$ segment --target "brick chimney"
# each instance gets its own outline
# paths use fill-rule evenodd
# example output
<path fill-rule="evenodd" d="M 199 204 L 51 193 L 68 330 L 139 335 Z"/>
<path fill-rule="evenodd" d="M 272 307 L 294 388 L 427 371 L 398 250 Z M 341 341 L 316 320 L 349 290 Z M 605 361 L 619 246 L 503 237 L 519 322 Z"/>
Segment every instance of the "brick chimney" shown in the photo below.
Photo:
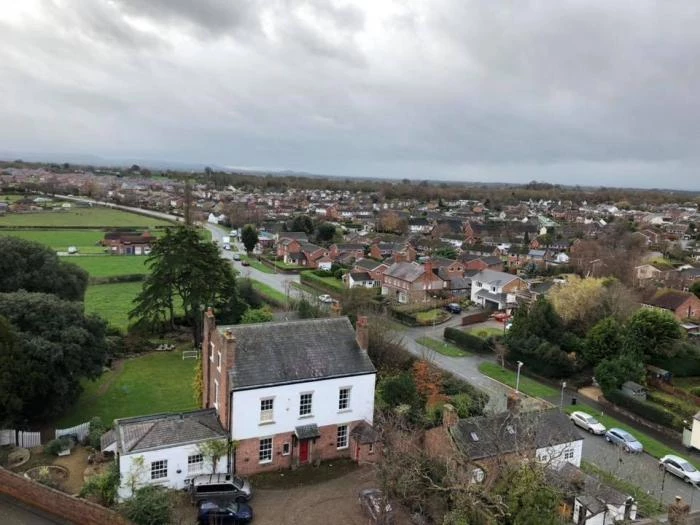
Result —
<path fill-rule="evenodd" d="M 369 331 L 368 320 L 367 316 L 358 316 L 356 323 L 356 340 L 361 350 L 367 352 L 369 344 Z"/>
<path fill-rule="evenodd" d="M 454 428 L 458 421 L 458 415 L 454 407 L 451 404 L 447 403 L 443 405 L 442 423 L 443 427 L 447 429 Z"/>
<path fill-rule="evenodd" d="M 433 276 L 433 265 L 432 261 L 429 260 L 424 263 L 424 278 L 425 282 L 429 289 Z"/>
<path fill-rule="evenodd" d="M 210 406 L 210 394 L 213 394 L 210 389 L 211 375 L 210 359 L 211 345 L 211 339 L 216 327 L 215 318 L 212 308 L 210 307 L 204 312 L 203 329 L 203 336 L 200 357 L 202 361 L 202 407 L 206 408 Z"/>
<path fill-rule="evenodd" d="M 235 363 L 236 345 L 236 339 L 230 328 L 225 330 L 222 341 L 223 344 L 221 362 L 221 371 L 217 371 L 219 375 L 218 381 L 219 389 L 219 406 L 218 410 L 219 414 L 219 418 L 223 427 L 226 431 L 230 431 L 230 395 L 229 372 Z"/>

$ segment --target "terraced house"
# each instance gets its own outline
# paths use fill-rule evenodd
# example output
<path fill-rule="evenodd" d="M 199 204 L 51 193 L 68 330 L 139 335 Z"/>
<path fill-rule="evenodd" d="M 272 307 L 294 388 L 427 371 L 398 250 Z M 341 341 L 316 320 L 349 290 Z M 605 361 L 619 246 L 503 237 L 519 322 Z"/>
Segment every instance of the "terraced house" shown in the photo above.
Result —
<path fill-rule="evenodd" d="M 367 354 L 369 334 L 366 316 L 358 318 L 356 332 L 347 317 L 245 325 L 217 326 L 212 311 L 205 313 L 205 327 L 202 352 L 203 384 L 203 407 L 215 409 L 222 426 L 237 445 L 230 459 L 232 473 L 247 475 L 263 471 L 277 470 L 328 459 L 350 457 L 358 461 L 372 461 L 375 457 L 377 436 L 373 429 L 375 369 Z"/>

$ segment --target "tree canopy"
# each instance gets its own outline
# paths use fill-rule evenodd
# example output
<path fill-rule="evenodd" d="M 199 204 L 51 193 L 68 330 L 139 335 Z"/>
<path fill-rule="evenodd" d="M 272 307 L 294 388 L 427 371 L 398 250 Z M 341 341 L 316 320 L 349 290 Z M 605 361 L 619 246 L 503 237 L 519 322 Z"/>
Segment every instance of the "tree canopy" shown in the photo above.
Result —
<path fill-rule="evenodd" d="M 53 295 L 38 293 L 17 292 L 0 294 L 0 422 L 20 425 L 33 420 L 44 420 L 57 414 L 72 404 L 81 392 L 80 379 L 97 377 L 102 369 L 105 351 L 105 322 L 96 316 L 84 316 L 82 303 L 63 300 Z"/>
<path fill-rule="evenodd" d="M 196 230 L 187 226 L 167 229 L 164 236 L 155 243 L 146 262 L 151 271 L 144 282 L 142 290 L 135 300 L 135 306 L 128 316 L 151 328 L 174 323 L 176 306 L 182 305 L 185 319 L 192 328 L 194 342 L 197 346 L 200 341 L 203 310 L 208 307 L 213 307 L 219 320 L 225 323 L 233 323 L 238 322 L 246 307 L 238 293 L 234 272 L 229 262 L 221 258 L 217 246 L 208 242 L 202 242 Z"/>
<path fill-rule="evenodd" d="M 310 235 L 314 232 L 314 227 L 312 219 L 307 215 L 302 214 L 294 217 L 289 225 L 289 231 L 298 232 L 304 232 Z"/>
<path fill-rule="evenodd" d="M 683 337 L 682 329 L 673 314 L 667 311 L 654 308 L 644 308 L 637 311 L 632 317 L 628 325 L 625 347 L 628 352 L 647 360 L 655 357 L 672 355 L 675 344 Z"/>
<path fill-rule="evenodd" d="M 258 237 L 257 230 L 253 224 L 247 224 L 242 228 L 241 233 L 241 240 L 247 252 L 249 253 L 253 251 L 259 239 Z"/>
<path fill-rule="evenodd" d="M 3 270 L 0 274 L 0 292 L 15 292 L 21 290 L 53 294 L 65 300 L 82 301 L 88 284 L 88 274 L 78 266 L 62 261 L 52 249 L 39 243 L 9 236 L 1 236 L 0 241 L 0 266 Z"/>
<path fill-rule="evenodd" d="M 588 364 L 595 366 L 604 359 L 617 357 L 622 352 L 625 339 L 625 328 L 613 318 L 609 317 L 600 321 L 590 329 L 586 337 L 583 354 L 584 358 Z"/>

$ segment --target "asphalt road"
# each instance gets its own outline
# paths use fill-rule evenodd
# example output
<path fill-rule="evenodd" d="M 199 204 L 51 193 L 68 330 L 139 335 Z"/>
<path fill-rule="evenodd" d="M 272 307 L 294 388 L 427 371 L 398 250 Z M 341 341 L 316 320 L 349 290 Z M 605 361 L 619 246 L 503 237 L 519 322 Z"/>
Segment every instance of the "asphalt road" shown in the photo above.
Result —
<path fill-rule="evenodd" d="M 7 496 L 0 495 L 0 523 L 4 525 L 53 525 L 66 523 L 67 522 L 57 520 L 37 510 L 30 508 Z"/>
<path fill-rule="evenodd" d="M 601 436 L 594 436 L 576 427 L 583 439 L 583 460 L 593 464 L 608 472 L 641 488 L 657 499 L 661 498 L 664 504 L 671 504 L 677 495 L 682 497 L 685 501 L 692 505 L 693 510 L 700 510 L 700 489 L 694 488 L 668 472 L 664 477 L 663 471 L 658 467 L 658 460 L 645 453 L 639 454 L 626 454 L 621 448 L 609 443 Z"/>

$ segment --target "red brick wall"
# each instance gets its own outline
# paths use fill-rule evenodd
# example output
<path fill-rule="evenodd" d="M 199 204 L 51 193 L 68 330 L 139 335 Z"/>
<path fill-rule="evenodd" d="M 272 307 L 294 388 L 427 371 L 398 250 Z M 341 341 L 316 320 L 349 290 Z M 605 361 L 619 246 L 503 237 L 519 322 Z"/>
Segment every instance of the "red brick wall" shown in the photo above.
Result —
<path fill-rule="evenodd" d="M 0 493 L 8 495 L 28 505 L 68 521 L 83 525 L 132 525 L 132 522 L 115 512 L 101 506 L 69 495 L 32 481 L 4 469 L 0 468 Z"/>

